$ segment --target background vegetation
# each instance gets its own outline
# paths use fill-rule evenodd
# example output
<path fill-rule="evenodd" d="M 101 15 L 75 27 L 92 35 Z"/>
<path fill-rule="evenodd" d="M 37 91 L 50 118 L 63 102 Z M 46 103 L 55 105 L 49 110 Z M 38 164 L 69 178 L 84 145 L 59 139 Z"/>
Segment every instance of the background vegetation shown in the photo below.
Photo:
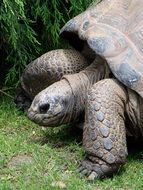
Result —
<path fill-rule="evenodd" d="M 92 0 L 31 0 L 2 0 L 0 4 L 0 24 L 1 22 L 0 39 L 1 63 L 0 62 L 1 79 L 0 81 L 8 85 L 12 86 L 16 84 L 21 73 L 26 64 L 27 64 L 32 60 L 37 57 L 49 50 L 62 47 L 59 38 L 59 31 L 66 21 L 86 9 L 86 7 L 90 4 Z"/>

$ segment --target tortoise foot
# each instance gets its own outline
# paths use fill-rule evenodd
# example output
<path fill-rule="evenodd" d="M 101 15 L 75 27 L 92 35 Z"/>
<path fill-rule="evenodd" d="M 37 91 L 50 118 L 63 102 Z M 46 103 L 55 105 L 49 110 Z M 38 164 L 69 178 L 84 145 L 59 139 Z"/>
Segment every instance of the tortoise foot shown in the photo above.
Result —
<path fill-rule="evenodd" d="M 79 165 L 78 172 L 83 176 L 87 176 L 89 180 L 94 180 L 94 179 L 99 177 L 103 177 L 107 175 L 110 175 L 118 169 L 118 165 L 113 165 L 113 164 L 111 165 L 102 160 L 99 159 L 99 158 L 91 156 L 88 157 L 84 160 L 82 161 L 80 167 Z"/>
<path fill-rule="evenodd" d="M 85 160 L 81 162 L 81 164 L 78 169 L 78 171 L 81 175 L 82 176 L 87 176 L 89 180 L 93 180 L 98 177 L 98 175 L 96 171 L 94 170 L 95 166 L 95 164 L 93 164 L 90 160 L 86 159 Z"/>

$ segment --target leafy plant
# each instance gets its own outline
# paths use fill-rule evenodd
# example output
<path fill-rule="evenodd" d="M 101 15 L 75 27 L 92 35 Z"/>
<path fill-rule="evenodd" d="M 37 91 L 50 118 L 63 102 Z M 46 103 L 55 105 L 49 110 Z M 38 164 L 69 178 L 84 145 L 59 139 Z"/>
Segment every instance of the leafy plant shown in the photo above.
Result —
<path fill-rule="evenodd" d="M 31 0 L 27 1 L 21 0 L 2 0 L 0 7 L 0 19 L 1 25 L 0 36 L 0 48 L 2 55 L 2 61 L 0 67 L 1 72 L 2 71 L 1 78 L 1 82 L 3 81 L 7 85 L 11 85 L 11 86 L 16 84 L 24 68 L 30 61 L 44 53 L 49 50 L 56 48 L 62 48 L 64 43 L 60 43 L 59 34 L 60 29 L 64 24 L 68 20 L 72 17 L 85 10 L 88 5 L 93 1 L 91 0 L 78 0 L 80 1 L 72 0 Z"/>

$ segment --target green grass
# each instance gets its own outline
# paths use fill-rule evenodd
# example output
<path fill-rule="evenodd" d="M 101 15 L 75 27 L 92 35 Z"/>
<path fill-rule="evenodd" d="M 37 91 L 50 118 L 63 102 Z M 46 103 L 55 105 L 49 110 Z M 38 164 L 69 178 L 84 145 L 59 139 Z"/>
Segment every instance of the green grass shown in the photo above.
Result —
<path fill-rule="evenodd" d="M 81 177 L 76 171 L 79 162 L 83 157 L 83 152 L 81 144 L 81 139 L 80 135 L 76 135 L 74 131 L 69 126 L 61 127 L 54 129 L 43 129 L 34 124 L 27 119 L 26 116 L 17 110 L 11 100 L 1 97 L 0 100 L 0 190 L 56 190 L 60 189 L 75 190 L 105 190 L 103 189 L 112 190 L 143 190 L 143 150 L 129 155 L 127 162 L 113 177 L 109 178 L 95 180 L 94 182 L 89 182 L 85 177 Z M 12 159 L 19 155 L 26 155 L 32 157 L 32 161 L 26 164 L 20 164 L 12 167 Z"/>

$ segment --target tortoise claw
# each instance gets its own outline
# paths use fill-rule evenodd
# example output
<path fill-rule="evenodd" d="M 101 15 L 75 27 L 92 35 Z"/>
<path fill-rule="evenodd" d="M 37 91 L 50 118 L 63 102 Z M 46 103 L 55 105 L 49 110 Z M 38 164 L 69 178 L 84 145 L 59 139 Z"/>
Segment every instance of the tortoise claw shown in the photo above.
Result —
<path fill-rule="evenodd" d="M 81 173 L 84 169 L 84 168 L 81 164 L 77 170 L 77 173 Z"/>
<path fill-rule="evenodd" d="M 84 169 L 79 173 L 83 176 L 84 176 L 88 174 L 89 173 L 88 169 Z"/>
<path fill-rule="evenodd" d="M 98 175 L 94 170 L 93 165 L 94 165 L 91 161 L 87 160 L 84 160 L 81 164 L 77 170 L 78 174 L 79 172 L 81 176 L 87 176 L 89 180 L 93 180 L 98 177 Z"/>
<path fill-rule="evenodd" d="M 98 174 L 94 171 L 92 172 L 91 173 L 88 177 L 88 180 L 92 181 L 93 180 L 98 177 Z"/>

